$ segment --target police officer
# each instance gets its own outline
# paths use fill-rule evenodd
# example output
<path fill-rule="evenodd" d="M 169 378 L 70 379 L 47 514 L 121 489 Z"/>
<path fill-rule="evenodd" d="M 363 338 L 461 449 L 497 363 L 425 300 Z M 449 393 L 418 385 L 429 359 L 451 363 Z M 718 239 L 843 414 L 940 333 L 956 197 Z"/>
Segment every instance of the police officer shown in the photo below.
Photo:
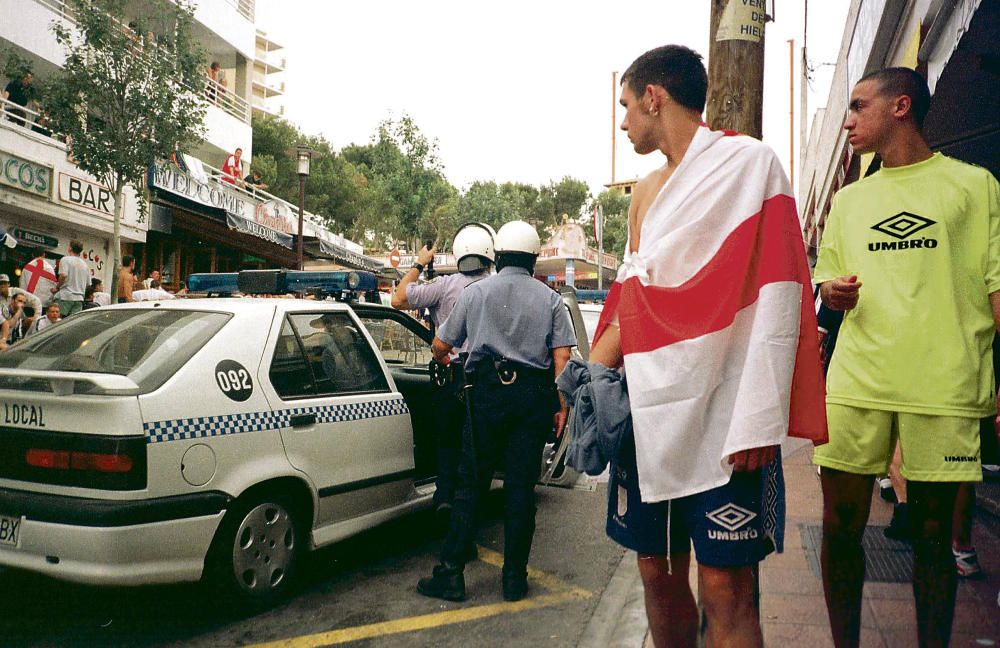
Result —
<path fill-rule="evenodd" d="M 432 576 L 419 581 L 417 590 L 424 595 L 449 600 L 465 600 L 464 564 L 475 552 L 477 514 L 492 477 L 495 458 L 504 471 L 504 540 L 503 597 L 516 602 L 527 594 L 527 565 L 535 524 L 534 486 L 539 476 L 542 450 L 555 418 L 557 434 L 561 434 L 567 410 L 554 386 L 554 378 L 568 361 L 575 338 L 566 309 L 559 295 L 531 275 L 541 245 L 535 228 L 522 221 L 512 221 L 499 229 L 495 241 L 498 274 L 471 285 L 463 292 L 451 314 L 433 341 L 434 358 L 445 363 L 454 348 L 464 344 L 468 354 L 465 362 L 467 415 L 453 514 L 441 556 Z"/>
<path fill-rule="evenodd" d="M 494 231 L 487 224 L 469 223 L 460 227 L 453 240 L 452 248 L 457 261 L 458 273 L 439 277 L 431 283 L 418 284 L 417 279 L 434 257 L 435 250 L 425 247 L 418 252 L 416 263 L 406 272 L 392 295 L 391 304 L 395 309 L 410 310 L 429 309 L 432 323 L 436 331 L 444 324 L 465 288 L 488 275 L 494 263 Z M 454 496 L 461 445 L 461 433 L 465 407 L 457 398 L 460 382 L 450 379 L 439 381 L 434 400 L 437 462 L 438 474 L 434 498 L 435 516 L 440 526 L 446 528 Z"/>

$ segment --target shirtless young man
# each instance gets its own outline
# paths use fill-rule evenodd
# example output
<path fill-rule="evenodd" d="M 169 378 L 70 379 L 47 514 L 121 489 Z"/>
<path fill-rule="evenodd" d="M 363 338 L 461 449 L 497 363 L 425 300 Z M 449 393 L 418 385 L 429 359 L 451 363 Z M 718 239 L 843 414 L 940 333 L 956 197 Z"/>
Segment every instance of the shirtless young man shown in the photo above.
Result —
<path fill-rule="evenodd" d="M 759 328 L 779 329 L 783 340 L 798 335 L 799 299 L 812 293 L 790 190 L 773 152 L 756 140 L 709 130 L 702 122 L 708 79 L 699 54 L 680 46 L 664 46 L 641 55 L 622 76 L 621 103 L 627 110 L 622 125 L 638 154 L 663 153 L 667 164 L 639 182 L 633 192 L 629 215 L 629 244 L 617 283 L 621 300 L 604 306 L 609 325 L 600 326 L 590 360 L 611 367 L 626 364 L 635 437 L 635 462 L 625 468 L 628 457 L 612 467 L 608 530 L 610 537 L 638 553 L 649 624 L 656 646 L 696 646 L 698 612 L 688 579 L 692 542 L 697 556 L 699 588 L 707 620 L 708 646 L 762 646 L 763 640 L 754 599 L 753 567 L 776 547 L 766 522 L 772 510 L 761 493 L 767 483 L 783 496 L 777 445 L 789 431 L 788 391 L 775 390 L 775 420 L 748 420 L 729 381 L 733 377 L 760 370 L 759 357 L 697 346 L 696 339 L 730 335 L 726 348 L 740 347 L 733 318 L 745 305 L 729 295 L 711 295 L 701 303 L 716 301 L 724 317 L 711 320 L 655 305 L 657 301 L 699 291 L 691 277 L 720 276 L 717 265 L 734 237 L 765 224 L 781 222 L 778 239 L 788 230 L 789 241 L 768 252 L 791 270 L 779 292 L 767 292 L 774 284 L 759 286 L 759 303 L 777 299 L 787 317 Z M 672 358 L 671 343 L 700 327 L 712 335 L 689 334 L 684 340 L 692 381 L 670 374 L 679 370 L 672 359 L 657 366 L 655 358 Z M 788 341 L 790 352 L 774 362 L 789 385 L 797 347 Z M 735 275 L 742 275 L 756 252 L 747 252 Z M 623 471 L 635 474 L 635 483 L 614 482 Z M 823 401 L 816 359 L 815 400 Z M 672 336 L 651 350 L 636 348 Z M 758 183 L 736 182 L 745 177 L 758 177 Z M 667 336 L 654 320 L 666 321 Z M 735 510 L 739 519 L 721 519 Z M 682 402 L 683 412 L 671 408 Z"/>

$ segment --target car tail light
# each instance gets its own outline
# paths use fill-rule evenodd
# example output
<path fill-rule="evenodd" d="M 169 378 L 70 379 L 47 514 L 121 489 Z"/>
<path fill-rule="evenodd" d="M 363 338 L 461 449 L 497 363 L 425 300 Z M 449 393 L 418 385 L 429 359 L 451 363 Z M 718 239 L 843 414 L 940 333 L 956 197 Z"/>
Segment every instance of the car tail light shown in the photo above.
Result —
<path fill-rule="evenodd" d="M 117 437 L 29 431 L 0 428 L 4 442 L 0 447 L 0 478 L 69 486 L 77 486 L 105 490 L 137 490 L 147 487 L 147 442 L 144 436 Z"/>
<path fill-rule="evenodd" d="M 29 448 L 26 452 L 26 463 L 33 467 L 66 470 L 74 470 L 93 471 L 111 473 L 120 473 L 129 472 L 134 465 L 131 456 L 119 454 L 106 454 L 86 452 L 76 452 L 60 451 L 45 449 Z"/>
<path fill-rule="evenodd" d="M 26 461 L 28 465 L 40 468 L 59 469 L 68 469 L 70 465 L 70 452 L 44 449 L 29 448 L 26 452 Z"/>

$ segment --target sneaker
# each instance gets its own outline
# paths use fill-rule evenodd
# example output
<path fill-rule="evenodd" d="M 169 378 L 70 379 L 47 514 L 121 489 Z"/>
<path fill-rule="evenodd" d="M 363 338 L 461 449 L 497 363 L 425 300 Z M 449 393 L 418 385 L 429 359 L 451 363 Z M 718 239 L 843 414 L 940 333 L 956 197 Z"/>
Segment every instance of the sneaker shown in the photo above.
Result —
<path fill-rule="evenodd" d="M 952 551 L 955 561 L 957 573 L 960 578 L 970 578 L 980 576 L 983 572 L 978 560 L 977 553 L 974 547 L 966 549 L 958 549 L 953 547 Z"/>
<path fill-rule="evenodd" d="M 882 500 L 894 504 L 898 502 L 891 481 L 888 477 L 878 479 L 879 493 Z"/>
<path fill-rule="evenodd" d="M 444 564 L 440 564 L 434 567 L 432 576 L 420 579 L 417 585 L 418 592 L 425 596 L 456 602 L 465 600 L 466 593 L 463 569 L 459 567 Z"/>

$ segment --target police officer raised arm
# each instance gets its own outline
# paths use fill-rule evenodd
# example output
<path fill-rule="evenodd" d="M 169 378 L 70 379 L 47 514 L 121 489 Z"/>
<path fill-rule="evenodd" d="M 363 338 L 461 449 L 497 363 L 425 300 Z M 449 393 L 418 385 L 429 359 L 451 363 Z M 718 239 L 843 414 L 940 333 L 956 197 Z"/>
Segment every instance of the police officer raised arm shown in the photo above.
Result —
<path fill-rule="evenodd" d="M 505 600 L 516 601 L 527 595 L 527 566 L 535 525 L 535 484 L 539 476 L 543 446 L 552 429 L 554 413 L 560 433 L 567 413 L 555 389 L 554 380 L 569 358 L 576 337 L 560 295 L 532 276 L 540 245 L 538 234 L 530 224 L 515 220 L 501 227 L 494 242 L 499 273 L 467 287 L 433 342 L 435 358 L 446 362 L 454 348 L 464 345 L 467 355 L 465 360 L 467 416 L 454 508 L 440 560 L 431 577 L 419 580 L 418 591 L 427 596 L 449 600 L 465 600 L 464 565 L 475 553 L 478 510 L 493 476 L 495 458 L 504 472 L 504 562 L 501 587 Z"/>
<path fill-rule="evenodd" d="M 459 228 L 452 243 L 452 247 L 459 273 L 441 276 L 424 285 L 417 282 L 423 268 L 433 261 L 435 248 L 424 247 L 418 253 L 416 263 L 404 275 L 393 293 L 391 305 L 398 310 L 428 309 L 435 332 L 444 325 L 460 296 L 467 287 L 489 275 L 494 261 L 494 232 L 490 226 L 479 223 L 467 223 Z M 461 446 L 461 436 L 465 407 L 458 399 L 458 392 L 461 388 L 460 380 L 453 380 L 454 373 L 436 367 L 431 369 L 440 380 L 435 381 L 434 408 L 437 413 L 435 432 L 437 471 L 436 490 L 434 496 L 435 517 L 438 525 L 447 528 L 456 483 Z M 446 357 L 439 364 L 448 364 Z"/>

